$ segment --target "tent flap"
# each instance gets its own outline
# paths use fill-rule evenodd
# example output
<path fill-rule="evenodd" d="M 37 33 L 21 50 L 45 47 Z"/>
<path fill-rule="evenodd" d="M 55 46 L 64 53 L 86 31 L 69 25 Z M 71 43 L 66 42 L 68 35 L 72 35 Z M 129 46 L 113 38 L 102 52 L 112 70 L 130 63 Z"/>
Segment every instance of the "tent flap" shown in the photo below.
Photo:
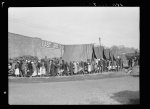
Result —
<path fill-rule="evenodd" d="M 79 61 L 77 62 L 82 61 L 87 61 L 89 58 L 91 60 L 92 59 L 92 55 L 94 52 L 93 53 L 94 45 L 92 44 L 82 44 L 80 45 L 64 45 L 64 53 L 62 57 L 63 60 L 67 62 L 74 61 Z"/>

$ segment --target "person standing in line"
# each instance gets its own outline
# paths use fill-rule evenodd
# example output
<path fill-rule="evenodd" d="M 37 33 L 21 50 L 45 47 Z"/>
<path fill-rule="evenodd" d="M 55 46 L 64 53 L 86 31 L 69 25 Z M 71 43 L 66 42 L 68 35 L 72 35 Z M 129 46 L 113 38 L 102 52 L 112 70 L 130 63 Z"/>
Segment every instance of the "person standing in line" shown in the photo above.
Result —
<path fill-rule="evenodd" d="M 100 59 L 100 70 L 102 74 L 104 68 L 103 63 L 103 59 L 104 58 Z"/>
<path fill-rule="evenodd" d="M 73 64 L 74 63 L 70 62 L 70 75 L 73 75 Z"/>
<path fill-rule="evenodd" d="M 105 60 L 104 59 L 102 61 L 103 65 L 103 69 L 104 73 L 106 69 L 105 66 L 106 68 L 105 64 Z"/>
<path fill-rule="evenodd" d="M 29 62 L 28 65 L 29 72 L 28 73 L 29 78 L 31 76 L 33 72 L 33 68 L 31 62 L 32 61 L 27 61 Z"/>
<path fill-rule="evenodd" d="M 46 74 L 48 77 L 49 73 L 49 60 L 47 59 L 45 63 L 46 65 Z"/>
<path fill-rule="evenodd" d="M 49 60 L 49 66 L 48 64 L 49 69 L 48 70 L 49 74 L 47 75 L 51 76 L 51 64 L 52 62 L 53 61 Z"/>
<path fill-rule="evenodd" d="M 92 63 L 88 62 L 88 72 L 90 75 L 91 71 L 91 64 Z"/>
<path fill-rule="evenodd" d="M 116 62 L 116 70 L 118 73 L 119 64 L 118 66 L 119 62 L 119 59 L 117 57 Z"/>
<path fill-rule="evenodd" d="M 77 64 L 78 63 L 74 62 L 74 73 L 76 76 L 77 72 Z"/>
<path fill-rule="evenodd" d="M 37 75 L 40 75 L 40 71 L 41 63 L 40 59 L 37 63 Z"/>
<path fill-rule="evenodd" d="M 64 72 L 65 76 L 68 76 L 67 66 L 67 62 L 65 62 L 64 68 Z"/>
<path fill-rule="evenodd" d="M 22 64 L 21 60 L 19 61 L 18 62 L 19 67 L 18 65 L 20 75 L 18 75 L 22 77 L 22 69 L 21 68 Z"/>
<path fill-rule="evenodd" d="M 12 71 L 15 76 L 15 70 L 16 62 L 13 61 L 12 66 Z"/>
<path fill-rule="evenodd" d="M 109 60 L 106 60 L 106 71 L 108 72 Z"/>
<path fill-rule="evenodd" d="M 22 74 L 24 78 L 26 74 L 26 62 L 24 60 L 23 63 L 21 67 L 22 71 Z"/>
<path fill-rule="evenodd" d="M 34 62 L 32 62 L 33 72 L 32 77 L 33 77 L 37 75 L 37 71 L 36 66 Z"/>
<path fill-rule="evenodd" d="M 58 66 L 56 61 L 54 64 L 54 75 L 52 76 L 57 76 L 58 72 Z"/>
<path fill-rule="evenodd" d="M 55 68 L 54 63 L 52 59 L 51 64 L 50 72 L 51 76 L 54 76 L 54 66 Z"/>
<path fill-rule="evenodd" d="M 40 72 L 41 76 L 47 75 L 46 74 L 46 70 L 44 64 L 44 62 L 42 62 L 42 66 L 40 68 Z"/>
<path fill-rule="evenodd" d="M 15 73 L 16 77 L 19 77 L 19 62 L 17 62 L 17 64 L 15 66 Z"/>

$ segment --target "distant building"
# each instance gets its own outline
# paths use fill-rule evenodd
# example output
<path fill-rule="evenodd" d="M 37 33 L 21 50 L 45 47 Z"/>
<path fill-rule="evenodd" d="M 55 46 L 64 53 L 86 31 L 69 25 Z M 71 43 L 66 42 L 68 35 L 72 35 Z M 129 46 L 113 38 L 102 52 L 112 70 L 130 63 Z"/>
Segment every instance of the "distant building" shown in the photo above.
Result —
<path fill-rule="evenodd" d="M 43 40 L 39 38 L 34 38 L 21 35 L 17 34 L 11 33 L 8 32 L 8 54 L 9 52 L 8 57 L 11 58 L 12 58 L 25 55 L 37 56 L 40 59 L 45 57 L 46 55 L 47 57 L 48 58 L 61 57 L 63 53 L 63 45 L 56 43 L 48 41 Z"/>

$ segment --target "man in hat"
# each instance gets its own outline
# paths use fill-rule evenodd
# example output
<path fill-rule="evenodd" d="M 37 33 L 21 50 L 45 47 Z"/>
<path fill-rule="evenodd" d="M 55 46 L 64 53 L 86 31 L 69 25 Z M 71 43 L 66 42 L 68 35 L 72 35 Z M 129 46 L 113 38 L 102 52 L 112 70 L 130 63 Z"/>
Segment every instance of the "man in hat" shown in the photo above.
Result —
<path fill-rule="evenodd" d="M 20 76 L 22 77 L 23 76 L 23 72 L 22 65 L 23 63 L 21 59 L 19 62 L 19 66 Z"/>
<path fill-rule="evenodd" d="M 70 62 L 70 67 L 69 65 L 70 71 L 70 75 L 73 75 L 73 64 L 74 63 Z"/>
<path fill-rule="evenodd" d="M 116 66 L 117 66 L 116 70 L 119 71 L 119 55 L 116 60 Z"/>
<path fill-rule="evenodd" d="M 29 70 L 27 75 L 30 76 L 31 76 L 33 72 L 33 68 L 31 63 L 32 62 L 28 61 L 28 70 Z"/>
<path fill-rule="evenodd" d="M 53 76 L 54 76 L 54 70 L 55 64 L 54 66 L 54 61 L 52 59 L 50 69 L 50 75 Z"/>
<path fill-rule="evenodd" d="M 22 71 L 23 78 L 25 75 L 26 77 L 27 72 L 26 63 L 26 61 L 23 61 L 23 63 L 21 67 Z"/>
<path fill-rule="evenodd" d="M 104 72 L 106 68 L 104 67 L 106 67 L 105 64 L 106 63 L 104 59 L 102 59 L 102 63 L 103 69 Z"/>
<path fill-rule="evenodd" d="M 64 73 L 67 77 L 68 75 L 68 64 L 69 63 L 65 62 L 64 69 Z"/>
<path fill-rule="evenodd" d="M 41 61 L 40 60 L 37 62 L 37 75 L 40 75 L 38 73 L 40 73 L 40 68 L 42 65 L 41 66 Z"/>

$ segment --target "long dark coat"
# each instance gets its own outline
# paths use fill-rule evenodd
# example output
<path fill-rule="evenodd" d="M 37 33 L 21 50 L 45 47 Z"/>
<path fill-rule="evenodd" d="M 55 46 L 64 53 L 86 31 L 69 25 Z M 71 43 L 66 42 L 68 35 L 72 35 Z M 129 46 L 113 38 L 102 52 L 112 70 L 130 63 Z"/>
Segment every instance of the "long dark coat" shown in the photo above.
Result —
<path fill-rule="evenodd" d="M 70 66 L 69 69 L 72 76 L 73 73 L 73 64 L 74 63 L 70 62 Z"/>
<path fill-rule="evenodd" d="M 32 62 L 28 63 L 28 70 L 29 68 L 28 76 L 31 76 L 33 72 L 33 68 L 31 63 Z"/>

